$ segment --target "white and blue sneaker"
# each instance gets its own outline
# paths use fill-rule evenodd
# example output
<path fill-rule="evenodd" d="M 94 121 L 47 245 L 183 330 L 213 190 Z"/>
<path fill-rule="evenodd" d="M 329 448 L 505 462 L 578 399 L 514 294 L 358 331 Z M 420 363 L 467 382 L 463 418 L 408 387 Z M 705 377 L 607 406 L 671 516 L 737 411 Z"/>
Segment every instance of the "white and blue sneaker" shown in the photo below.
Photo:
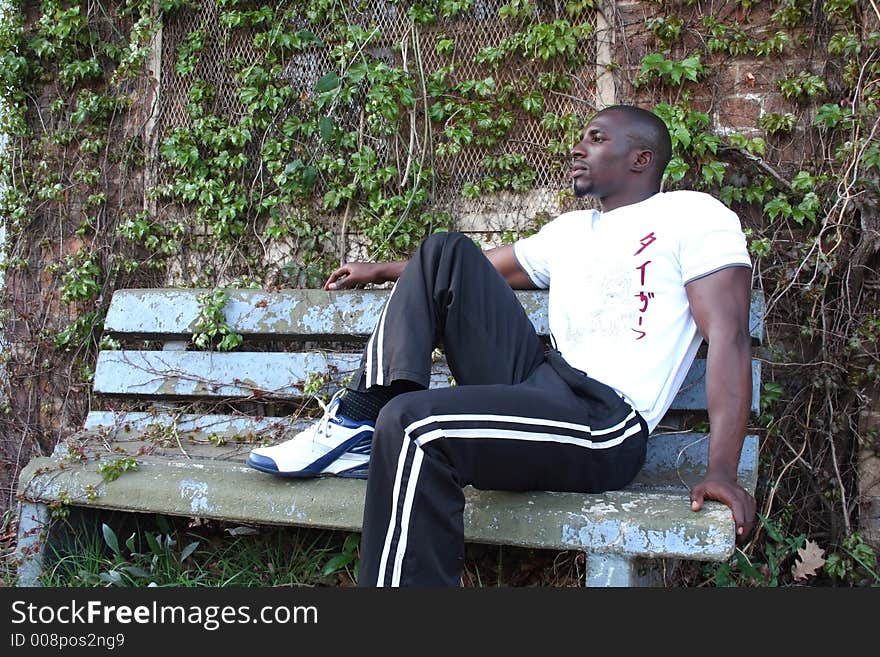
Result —
<path fill-rule="evenodd" d="M 370 422 L 357 422 L 337 414 L 341 394 L 340 390 L 327 405 L 318 400 L 324 411 L 323 417 L 314 424 L 290 439 L 277 445 L 252 449 L 246 463 L 255 469 L 280 476 L 305 478 L 331 475 L 340 477 L 367 478 L 370 452 L 374 428 Z"/>

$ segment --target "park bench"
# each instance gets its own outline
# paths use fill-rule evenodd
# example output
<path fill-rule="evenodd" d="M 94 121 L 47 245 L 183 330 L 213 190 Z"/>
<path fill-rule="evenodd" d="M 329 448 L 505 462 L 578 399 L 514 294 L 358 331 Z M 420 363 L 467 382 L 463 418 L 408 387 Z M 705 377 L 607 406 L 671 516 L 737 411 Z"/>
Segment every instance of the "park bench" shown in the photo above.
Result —
<path fill-rule="evenodd" d="M 329 395 L 357 368 L 360 348 L 374 327 L 388 290 L 327 291 L 226 289 L 225 323 L 244 338 L 242 346 L 231 352 L 193 350 L 191 340 L 200 310 L 199 289 L 130 289 L 115 292 L 105 320 L 105 337 L 115 342 L 98 354 L 93 389 L 100 406 L 89 413 L 82 430 L 58 445 L 52 456 L 35 458 L 21 471 L 18 547 L 20 585 L 36 585 L 52 526 L 52 510 L 62 505 L 81 509 L 163 514 L 260 525 L 287 525 L 360 532 L 366 481 L 335 478 L 296 480 L 264 474 L 244 465 L 254 441 L 281 441 L 306 424 L 295 412 L 314 390 Z M 688 487 L 701 480 L 709 445 L 701 433 L 681 429 L 706 409 L 704 385 L 705 360 L 698 358 L 667 416 L 649 439 L 647 462 L 637 479 L 625 490 L 598 494 L 466 490 L 465 533 L 468 542 L 585 552 L 587 586 L 629 586 L 647 583 L 652 561 L 661 558 L 707 561 L 727 560 L 734 552 L 734 525 L 728 508 L 710 501 L 699 514 L 690 509 Z M 546 291 L 516 293 L 541 336 L 548 335 Z M 739 470 L 740 482 L 753 493 L 757 479 L 758 438 L 746 437 Z M 755 345 L 761 340 L 764 298 L 753 294 L 750 329 Z M 451 385 L 442 357 L 437 357 L 431 386 Z M 753 413 L 757 411 L 761 364 L 753 361 Z"/>

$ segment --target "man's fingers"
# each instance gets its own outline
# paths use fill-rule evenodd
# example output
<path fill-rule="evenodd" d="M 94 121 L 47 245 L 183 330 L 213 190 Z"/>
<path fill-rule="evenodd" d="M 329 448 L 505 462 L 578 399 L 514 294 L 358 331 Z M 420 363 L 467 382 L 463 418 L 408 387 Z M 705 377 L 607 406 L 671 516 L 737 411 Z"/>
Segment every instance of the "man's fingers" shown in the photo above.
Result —
<path fill-rule="evenodd" d="M 704 496 L 703 492 L 702 487 L 698 486 L 699 487 L 694 488 L 691 495 L 691 506 L 693 511 L 699 511 L 702 507 Z"/>
<path fill-rule="evenodd" d="M 737 525 L 737 534 L 744 538 L 750 534 L 754 523 L 756 508 L 756 502 L 753 496 L 747 490 L 742 489 L 741 494 L 737 500 L 737 504 L 738 508 L 735 512 L 735 516 Z"/>
<path fill-rule="evenodd" d="M 336 286 L 336 282 L 343 274 L 343 269 L 338 269 L 331 273 L 324 285 L 324 289 L 334 289 Z"/>
<path fill-rule="evenodd" d="M 736 485 L 733 490 L 725 486 L 717 487 L 711 486 L 707 488 L 704 484 L 699 484 L 691 491 L 691 506 L 693 511 L 700 511 L 706 498 L 713 499 L 723 503 L 730 509 L 733 516 L 737 541 L 741 541 L 750 534 L 754 520 L 756 505 L 754 498 L 745 490 Z"/>
<path fill-rule="evenodd" d="M 729 507 L 733 514 L 737 535 L 743 535 L 744 531 L 744 520 L 745 516 L 743 502 L 738 498 L 734 498 Z"/>
<path fill-rule="evenodd" d="M 756 506 L 753 498 L 748 492 L 742 489 L 741 494 L 737 495 L 732 504 L 729 505 L 734 515 L 737 541 L 741 542 L 750 534 L 754 522 L 755 510 Z"/>
<path fill-rule="evenodd" d="M 350 271 L 346 266 L 333 272 L 328 279 L 327 283 L 325 285 L 325 289 L 333 290 L 334 289 L 345 289 L 345 280 L 350 277 Z"/>
<path fill-rule="evenodd" d="M 738 542 L 743 542 L 746 538 L 751 532 L 753 523 L 752 519 L 746 516 L 742 522 L 737 524 L 737 528 L 736 533 Z"/>
<path fill-rule="evenodd" d="M 747 496 L 745 508 L 745 516 L 743 522 L 742 536 L 744 537 L 750 534 L 755 522 L 756 507 L 756 503 L 753 497 L 747 493 Z"/>

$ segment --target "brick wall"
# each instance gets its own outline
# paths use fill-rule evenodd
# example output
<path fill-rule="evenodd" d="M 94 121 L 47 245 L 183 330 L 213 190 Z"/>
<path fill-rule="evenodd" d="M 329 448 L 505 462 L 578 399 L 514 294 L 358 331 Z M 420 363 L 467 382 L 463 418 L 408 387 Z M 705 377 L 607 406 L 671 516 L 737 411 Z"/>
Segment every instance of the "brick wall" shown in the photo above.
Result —
<path fill-rule="evenodd" d="M 776 3 L 762 3 L 745 13 L 737 2 L 730 0 L 712 4 L 711 8 L 689 7 L 683 3 L 675 3 L 667 9 L 657 3 L 644 0 L 623 0 L 603 9 L 615 27 L 614 65 L 618 67 L 617 78 L 618 101 L 648 105 L 664 100 L 674 100 L 679 93 L 660 90 L 661 99 L 655 87 L 635 89 L 631 83 L 639 76 L 641 60 L 646 54 L 663 51 L 664 47 L 647 24 L 650 19 L 675 14 L 681 18 L 684 25 L 682 40 L 671 46 L 671 56 L 684 57 L 706 47 L 702 37 L 706 31 L 701 22 L 703 16 L 708 15 L 721 22 L 737 21 L 751 37 L 758 40 L 777 29 L 767 24 Z M 685 89 L 692 93 L 691 109 L 708 113 L 712 118 L 715 132 L 723 136 L 737 131 L 747 137 L 761 136 L 763 131 L 758 128 L 758 120 L 767 113 L 792 111 L 791 104 L 784 99 L 777 88 L 777 81 L 785 77 L 786 73 L 812 69 L 815 65 L 810 63 L 805 52 L 793 47 L 786 49 L 783 55 L 762 59 L 749 55 L 736 57 L 723 53 L 714 53 L 702 58 L 702 63 L 712 71 L 704 81 L 686 84 Z M 797 157 L 796 150 L 788 154 Z"/>

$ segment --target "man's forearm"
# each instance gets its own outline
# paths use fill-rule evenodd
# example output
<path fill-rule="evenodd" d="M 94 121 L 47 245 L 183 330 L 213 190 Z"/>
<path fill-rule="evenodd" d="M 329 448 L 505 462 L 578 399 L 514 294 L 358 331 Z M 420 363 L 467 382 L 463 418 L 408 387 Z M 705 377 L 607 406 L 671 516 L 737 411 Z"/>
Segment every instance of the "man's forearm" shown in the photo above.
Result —
<path fill-rule="evenodd" d="M 375 282 L 382 283 L 392 281 L 397 281 L 408 263 L 408 260 L 404 260 L 400 261 L 395 261 L 379 263 L 382 266 L 377 275 L 382 279 Z"/>
<path fill-rule="evenodd" d="M 750 338 L 747 332 L 732 332 L 728 335 L 713 337 L 709 344 L 706 379 L 706 387 L 710 426 L 710 441 L 707 477 L 720 477 L 736 480 L 738 465 L 751 407 L 752 385 L 750 351 Z"/>

